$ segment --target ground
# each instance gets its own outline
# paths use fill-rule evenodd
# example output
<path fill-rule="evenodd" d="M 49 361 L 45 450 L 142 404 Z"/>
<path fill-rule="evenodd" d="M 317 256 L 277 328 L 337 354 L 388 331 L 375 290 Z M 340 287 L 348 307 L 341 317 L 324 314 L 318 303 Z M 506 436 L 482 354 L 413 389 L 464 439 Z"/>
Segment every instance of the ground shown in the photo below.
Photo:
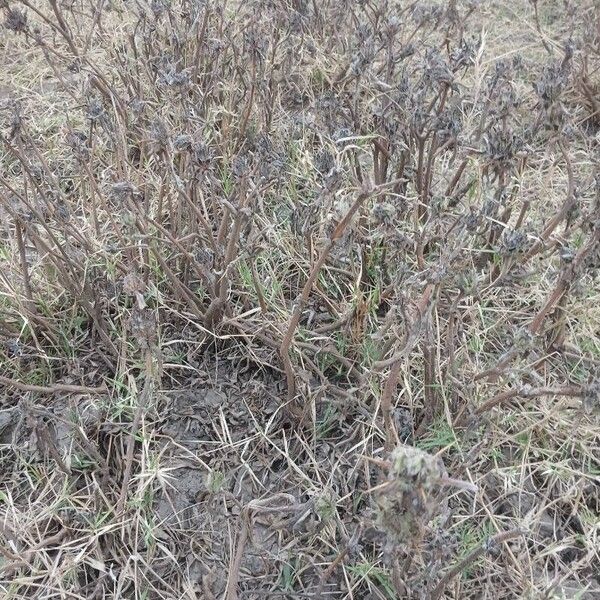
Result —
<path fill-rule="evenodd" d="M 600 9 L 594 0 L 476 1 L 155 1 L 151 2 L 14 0 L 0 3 L 0 583 L 2 598 L 258 599 L 263 598 L 390 599 L 401 598 L 600 599 L 600 164 Z"/>

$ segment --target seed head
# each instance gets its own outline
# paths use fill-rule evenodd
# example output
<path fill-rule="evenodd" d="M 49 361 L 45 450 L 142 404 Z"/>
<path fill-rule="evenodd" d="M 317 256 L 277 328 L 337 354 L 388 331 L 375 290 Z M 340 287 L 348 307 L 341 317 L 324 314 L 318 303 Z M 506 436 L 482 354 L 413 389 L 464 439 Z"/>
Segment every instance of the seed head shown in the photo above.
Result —
<path fill-rule="evenodd" d="M 86 112 L 87 118 L 91 121 L 99 121 L 104 115 L 104 108 L 100 100 L 96 98 L 92 98 L 88 103 Z"/>
<path fill-rule="evenodd" d="M 135 272 L 129 272 L 123 279 L 123 292 L 130 296 L 134 296 L 138 294 L 142 294 L 145 290 L 145 284 Z"/>
<path fill-rule="evenodd" d="M 583 406 L 585 411 L 589 414 L 600 413 L 600 380 L 597 380 L 592 383 L 586 387 L 582 400 Z"/>
<path fill-rule="evenodd" d="M 502 247 L 501 249 L 502 253 L 509 255 L 522 253 L 527 249 L 528 243 L 528 239 L 525 233 L 516 230 L 508 229 L 504 232 L 502 243 Z"/>
<path fill-rule="evenodd" d="M 112 184 L 110 191 L 110 195 L 113 200 L 116 200 L 121 202 L 125 201 L 129 197 L 136 196 L 140 193 L 138 189 L 135 185 L 128 181 L 122 181 Z"/>
<path fill-rule="evenodd" d="M 192 150 L 192 145 L 193 141 L 191 136 L 187 134 L 182 134 L 174 137 L 173 143 L 174 149 L 178 152 L 188 152 Z"/>
<path fill-rule="evenodd" d="M 374 218 L 378 224 L 388 225 L 391 224 L 396 214 L 396 208 L 393 204 L 386 202 L 379 202 L 374 205 L 372 209 L 372 214 Z"/>
<path fill-rule="evenodd" d="M 384 530 L 396 537 L 401 541 L 408 541 L 412 538 L 417 537 L 438 511 L 441 501 L 440 495 L 441 481 L 446 475 L 444 465 L 440 459 L 416 448 L 403 445 L 396 448 L 390 456 L 391 466 L 388 475 L 388 484 L 381 491 L 377 499 L 379 510 L 379 521 Z"/>
<path fill-rule="evenodd" d="M 316 156 L 314 162 L 315 167 L 320 174 L 324 176 L 331 172 L 335 165 L 335 161 L 333 155 L 327 150 L 321 150 Z"/>
<path fill-rule="evenodd" d="M 195 162 L 200 168 L 204 170 L 208 168 L 212 160 L 212 153 L 209 147 L 203 141 L 198 141 L 192 144 L 192 156 Z"/>
<path fill-rule="evenodd" d="M 87 143 L 87 136 L 85 132 L 78 130 L 72 130 L 67 133 L 66 140 L 68 145 L 72 150 L 75 156 L 79 160 L 86 160 L 89 156 L 89 149 Z"/>
<path fill-rule="evenodd" d="M 27 14 L 24 12 L 14 8 L 8 8 L 6 18 L 4 24 L 5 28 L 16 33 L 23 33 L 27 32 L 28 27 L 27 18 Z"/>

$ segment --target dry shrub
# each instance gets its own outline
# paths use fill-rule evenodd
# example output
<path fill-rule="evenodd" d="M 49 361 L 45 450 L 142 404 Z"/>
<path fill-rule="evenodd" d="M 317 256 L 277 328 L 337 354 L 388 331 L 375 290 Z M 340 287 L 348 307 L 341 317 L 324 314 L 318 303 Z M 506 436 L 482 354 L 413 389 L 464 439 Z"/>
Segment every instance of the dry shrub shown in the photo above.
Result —
<path fill-rule="evenodd" d="M 6 574 L 17 574 L 13 596 L 41 593 L 26 576 L 39 567 L 41 585 L 64 594 L 135 597 L 142 581 L 151 596 L 256 594 L 283 588 L 308 595 L 331 588 L 342 597 L 440 596 L 455 587 L 459 597 L 482 597 L 482 580 L 500 598 L 555 591 L 573 576 L 592 581 L 596 553 L 591 522 L 598 444 L 595 411 L 600 350 L 596 292 L 600 230 L 600 170 L 598 166 L 598 3 L 513 6 L 466 1 L 228 1 L 73 2 L 1 1 L 4 62 L 0 164 L 0 286 L 1 384 L 7 388 L 5 430 L 11 432 L 2 536 L 8 545 Z M 173 489 L 192 500 L 205 540 L 157 522 Z M 172 411 L 166 393 L 228 384 L 230 397 L 214 396 Z M 214 484 L 185 491 L 172 472 L 188 459 Z M 527 511 L 508 500 L 519 486 L 533 496 Z M 383 484 L 365 458 L 388 465 Z M 39 470 L 44 485 L 28 487 L 28 469 Z M 548 552 L 542 520 L 556 521 Z M 98 397 L 92 419 L 80 415 L 90 397 Z M 72 566 L 65 576 L 51 566 L 56 559 Z M 72 556 L 71 542 L 88 562 L 81 566 Z M 65 518 L 63 503 L 86 517 Z M 18 536 L 15 530 L 34 526 L 39 534 Z M 180 572 L 182 555 L 197 571 Z M 128 556 L 143 557 L 131 575 Z M 68 436 L 52 421 L 71 423 Z M 551 11 L 561 14 L 553 34 Z M 227 584 L 213 575 L 228 571 Z"/>

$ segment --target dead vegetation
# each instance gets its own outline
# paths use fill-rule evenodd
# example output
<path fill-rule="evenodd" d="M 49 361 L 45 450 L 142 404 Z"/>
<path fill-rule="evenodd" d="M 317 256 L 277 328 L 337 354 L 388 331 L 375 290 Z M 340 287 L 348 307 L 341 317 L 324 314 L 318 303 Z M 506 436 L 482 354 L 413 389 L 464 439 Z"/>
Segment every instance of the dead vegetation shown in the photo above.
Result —
<path fill-rule="evenodd" d="M 257 599 L 262 598 L 599 598 L 599 524 L 600 507 L 600 318 L 597 271 L 600 266 L 599 70 L 600 66 L 600 7 L 594 0 L 513 2 L 349 0 L 173 0 L 169 1 L 3 0 L 0 46 L 0 389 L 0 586 L 3 598 Z"/>

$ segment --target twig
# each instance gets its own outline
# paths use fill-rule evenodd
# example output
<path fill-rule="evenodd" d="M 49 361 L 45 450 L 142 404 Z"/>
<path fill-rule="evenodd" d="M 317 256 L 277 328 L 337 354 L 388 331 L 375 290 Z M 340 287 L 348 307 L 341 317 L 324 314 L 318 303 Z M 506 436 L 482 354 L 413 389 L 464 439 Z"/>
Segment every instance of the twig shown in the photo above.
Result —
<path fill-rule="evenodd" d="M 0 567 L 0 571 L 4 576 L 22 568 L 29 566 L 30 561 L 37 553 L 46 548 L 60 543 L 65 537 L 68 532 L 64 529 L 42 541 L 31 548 L 24 553 L 23 558 L 10 563 L 5 564 Z"/>
<path fill-rule="evenodd" d="M 445 574 L 435 587 L 431 595 L 432 600 L 437 600 L 442 594 L 445 588 L 453 578 L 462 572 L 467 566 L 471 564 L 487 551 L 489 547 L 493 547 L 510 540 L 524 535 L 523 529 L 514 529 L 506 532 L 502 532 L 488 539 L 485 543 L 481 544 L 460 561 Z"/>
<path fill-rule="evenodd" d="M 134 453 L 136 437 L 153 385 L 153 380 L 151 370 L 151 364 L 152 356 L 150 351 L 146 351 L 146 368 L 144 385 L 140 395 L 138 405 L 136 410 L 127 442 L 127 447 L 125 459 L 125 466 L 119 498 L 116 509 L 116 514 L 120 515 L 124 509 L 133 466 Z"/>
<path fill-rule="evenodd" d="M 279 350 L 286 375 L 288 392 L 288 402 L 293 399 L 296 391 L 295 376 L 289 352 L 292 341 L 303 311 L 308 301 L 313 286 L 332 249 L 343 234 L 353 217 L 365 200 L 374 193 L 374 189 L 365 189 L 359 194 L 346 214 L 338 224 L 329 240 L 323 249 L 317 261 L 314 265 L 300 295 L 293 312 L 286 332 L 284 336 Z"/>
<path fill-rule="evenodd" d="M 241 515 L 242 523 L 242 529 L 238 538 L 235 553 L 230 565 L 224 598 L 227 600 L 237 600 L 238 597 L 237 588 L 239 580 L 240 570 L 246 544 L 250 535 L 250 530 L 252 515 L 253 511 L 261 511 L 274 512 L 285 509 L 286 507 L 268 505 L 279 499 L 287 500 L 291 504 L 295 503 L 295 498 L 289 494 L 279 493 L 272 497 L 251 501 L 243 510 Z"/>
<path fill-rule="evenodd" d="M 531 388 L 521 386 L 497 394 L 483 403 L 474 410 L 474 415 L 479 416 L 504 403 L 507 401 L 517 397 L 530 398 L 538 397 L 548 395 L 552 395 L 574 397 L 584 396 L 584 389 L 580 386 L 549 387 Z M 465 410 L 464 406 L 454 423 L 457 427 L 465 424 L 466 420 Z"/>
<path fill-rule="evenodd" d="M 18 389 L 24 391 L 46 394 L 67 393 L 84 393 L 95 395 L 99 395 L 108 393 L 108 389 L 106 386 L 94 387 L 96 388 L 90 387 L 66 384 L 55 384 L 51 386 L 43 386 L 28 384 L 8 378 L 9 377 L 0 376 L 0 384 Z"/>
<path fill-rule="evenodd" d="M 323 589 L 328 579 L 334 571 L 343 561 L 352 548 L 357 544 L 362 534 L 362 528 L 360 525 L 345 545 L 343 549 L 339 552 L 337 556 L 321 575 L 315 595 L 316 598 L 322 598 Z"/>

